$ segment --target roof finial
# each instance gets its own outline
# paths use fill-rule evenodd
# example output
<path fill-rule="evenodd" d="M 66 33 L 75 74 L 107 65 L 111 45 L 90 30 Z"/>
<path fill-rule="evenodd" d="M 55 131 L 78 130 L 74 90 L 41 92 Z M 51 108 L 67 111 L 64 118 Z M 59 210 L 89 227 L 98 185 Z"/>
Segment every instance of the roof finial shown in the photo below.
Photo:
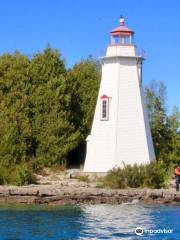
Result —
<path fill-rule="evenodd" d="M 120 26 L 124 26 L 125 24 L 125 20 L 121 14 L 120 19 Z"/>

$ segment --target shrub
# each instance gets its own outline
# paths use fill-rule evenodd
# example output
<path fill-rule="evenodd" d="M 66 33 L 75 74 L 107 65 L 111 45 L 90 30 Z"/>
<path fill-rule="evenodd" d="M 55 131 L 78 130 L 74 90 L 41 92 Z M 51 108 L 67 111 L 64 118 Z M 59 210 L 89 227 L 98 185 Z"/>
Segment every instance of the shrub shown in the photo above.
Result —
<path fill-rule="evenodd" d="M 2 185 L 6 185 L 6 184 L 10 185 L 15 185 L 19 186 L 24 185 L 36 183 L 36 179 L 31 170 L 28 166 L 27 164 L 20 164 L 18 165 L 17 165 L 9 167 L 4 167 L 2 166 L 0 170 L 0 184 Z"/>
<path fill-rule="evenodd" d="M 144 179 L 144 185 L 148 187 L 155 188 L 160 188 L 165 186 L 166 178 L 168 177 L 168 173 L 167 175 L 166 172 L 164 165 L 160 162 L 155 163 L 157 164 L 152 163 L 147 165 L 146 168 L 146 172 L 145 170 L 146 175 Z"/>
<path fill-rule="evenodd" d="M 90 182 L 89 177 L 86 175 L 81 175 L 77 176 L 77 178 L 78 180 L 84 182 L 88 182 L 86 183 Z"/>
<path fill-rule="evenodd" d="M 28 169 L 28 168 L 27 164 L 20 164 L 22 165 L 16 166 L 16 168 L 13 175 L 12 182 L 15 185 L 21 186 L 23 185 L 32 184 L 36 182 L 36 180 L 33 174 L 32 173 L 31 169 Z"/>
<path fill-rule="evenodd" d="M 159 163 L 149 163 L 151 164 L 144 165 L 140 165 L 140 166 L 136 165 L 136 164 L 132 166 L 130 165 L 124 165 L 123 168 L 118 168 L 110 170 L 106 176 L 102 179 L 103 184 L 105 187 L 116 188 L 123 188 L 130 187 L 134 188 L 143 187 L 160 188 L 165 186 L 166 178 L 166 174 L 163 166 Z"/>

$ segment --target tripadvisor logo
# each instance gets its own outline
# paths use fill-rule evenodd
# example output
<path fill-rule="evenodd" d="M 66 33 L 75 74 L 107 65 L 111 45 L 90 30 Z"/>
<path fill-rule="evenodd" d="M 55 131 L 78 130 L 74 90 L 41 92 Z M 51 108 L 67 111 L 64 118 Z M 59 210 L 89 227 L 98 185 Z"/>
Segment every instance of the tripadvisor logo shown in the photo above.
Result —
<path fill-rule="evenodd" d="M 142 235 L 143 233 L 143 228 L 139 227 L 138 226 L 135 230 L 136 235 Z"/>
<path fill-rule="evenodd" d="M 140 236 L 144 234 L 142 233 L 147 234 L 171 234 L 173 233 L 173 229 L 144 229 L 141 227 L 137 227 L 135 230 L 135 234 Z"/>

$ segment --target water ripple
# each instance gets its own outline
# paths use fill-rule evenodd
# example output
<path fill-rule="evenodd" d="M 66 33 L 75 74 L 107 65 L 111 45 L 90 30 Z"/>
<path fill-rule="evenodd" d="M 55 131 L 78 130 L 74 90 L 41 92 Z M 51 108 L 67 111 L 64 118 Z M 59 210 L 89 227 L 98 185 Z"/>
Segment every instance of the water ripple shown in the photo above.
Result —
<path fill-rule="evenodd" d="M 23 208 L 0 207 L 0 240 L 44 240 L 76 240 L 109 239 L 114 240 L 121 239 L 134 240 L 143 239 L 152 240 L 150 239 L 160 240 L 171 239 L 176 240 L 180 239 L 180 223 L 179 219 L 180 215 L 180 207 L 176 206 L 147 206 L 136 203 L 137 204 L 105 205 L 93 205 L 58 207 L 42 207 L 32 206 Z M 165 234 L 163 233 L 155 234 L 146 233 L 145 231 L 150 229 L 173 229 L 173 234 Z M 143 237 L 138 237 L 134 231 L 136 227 L 142 227 L 144 230 Z"/>

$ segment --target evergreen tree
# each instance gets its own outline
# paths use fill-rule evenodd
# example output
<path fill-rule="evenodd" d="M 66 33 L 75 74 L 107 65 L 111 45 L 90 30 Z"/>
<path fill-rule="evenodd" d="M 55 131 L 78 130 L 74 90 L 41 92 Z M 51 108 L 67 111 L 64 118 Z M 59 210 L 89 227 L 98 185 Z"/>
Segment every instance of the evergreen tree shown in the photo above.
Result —
<path fill-rule="evenodd" d="M 180 154 L 179 142 L 180 136 L 179 132 L 180 124 L 180 116 L 179 111 L 176 107 L 172 114 L 168 116 L 166 106 L 166 89 L 165 85 L 161 82 L 152 81 L 148 87 L 146 87 L 146 92 L 147 106 L 150 123 L 151 131 L 157 160 L 162 161 L 168 168 L 172 163 L 176 163 L 180 160 L 179 158 Z"/>
<path fill-rule="evenodd" d="M 53 50 L 49 47 L 44 50 L 43 53 L 36 54 L 33 58 L 30 65 L 30 72 L 32 85 L 31 88 L 31 97 L 33 113 L 33 118 L 34 124 L 33 129 L 33 133 L 36 139 L 37 144 L 36 153 L 36 164 L 42 166 L 50 166 L 56 164 L 64 164 L 65 166 L 67 153 L 77 146 L 78 139 L 80 134 L 78 129 L 76 129 L 73 121 L 71 121 L 72 109 L 70 108 L 71 98 L 71 89 L 67 89 L 67 75 L 64 63 L 57 50 Z"/>
<path fill-rule="evenodd" d="M 33 153 L 31 123 L 30 117 L 31 113 L 30 105 L 29 90 L 30 90 L 28 69 L 29 67 L 29 62 L 28 58 L 22 55 L 18 51 L 14 55 L 4 54 L 0 59 L 0 162 L 1 166 L 6 165 L 19 163 L 23 161 L 27 161 Z"/>
<path fill-rule="evenodd" d="M 168 117 L 168 121 L 171 133 L 171 138 L 170 142 L 171 150 L 168 155 L 168 157 L 170 164 L 172 163 L 176 164 L 180 164 L 180 110 L 176 107 L 174 107 L 174 108 L 171 115 L 169 116 Z"/>
<path fill-rule="evenodd" d="M 91 57 L 86 60 L 82 60 L 79 64 L 75 64 L 73 68 L 70 71 L 68 76 L 69 80 L 70 87 L 72 90 L 72 108 L 74 116 L 74 121 L 76 122 L 76 126 L 80 129 L 82 136 L 84 140 L 90 132 L 96 104 L 98 91 L 100 80 L 99 62 L 95 61 L 91 58 Z"/>

